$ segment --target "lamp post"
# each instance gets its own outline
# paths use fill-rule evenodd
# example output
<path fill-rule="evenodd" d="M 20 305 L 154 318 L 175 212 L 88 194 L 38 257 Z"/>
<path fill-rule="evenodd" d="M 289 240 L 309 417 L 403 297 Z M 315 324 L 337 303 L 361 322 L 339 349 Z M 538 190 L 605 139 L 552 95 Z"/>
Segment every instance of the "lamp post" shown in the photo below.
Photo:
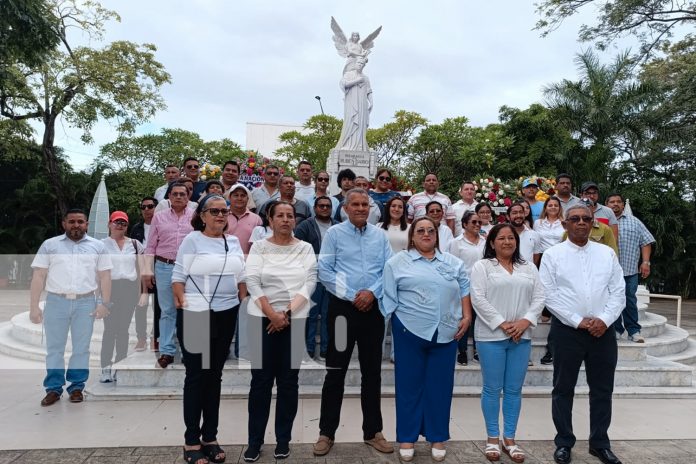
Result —
<path fill-rule="evenodd" d="M 317 96 L 313 97 L 319 102 L 320 108 L 322 115 L 325 115 L 323 108 L 323 106 L 321 102 L 321 97 L 317 95 Z"/>

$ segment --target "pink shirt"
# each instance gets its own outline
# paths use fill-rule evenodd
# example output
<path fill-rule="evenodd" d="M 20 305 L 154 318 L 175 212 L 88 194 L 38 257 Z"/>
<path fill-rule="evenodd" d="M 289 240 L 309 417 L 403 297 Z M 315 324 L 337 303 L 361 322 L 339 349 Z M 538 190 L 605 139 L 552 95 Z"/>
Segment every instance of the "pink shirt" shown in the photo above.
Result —
<path fill-rule="evenodd" d="M 173 261 L 176 257 L 178 249 L 183 240 L 193 229 L 191 221 L 195 211 L 185 207 L 180 217 L 171 208 L 156 213 L 153 218 L 150 227 L 145 254 L 150 255 L 156 255 Z"/>
<path fill-rule="evenodd" d="M 263 223 L 262 219 L 256 214 L 248 210 L 239 217 L 235 216 L 232 212 L 228 217 L 228 226 L 227 233 L 233 235 L 238 238 L 242 249 L 245 255 L 248 255 L 251 245 L 249 240 L 253 230 L 256 226 L 261 226 Z"/>

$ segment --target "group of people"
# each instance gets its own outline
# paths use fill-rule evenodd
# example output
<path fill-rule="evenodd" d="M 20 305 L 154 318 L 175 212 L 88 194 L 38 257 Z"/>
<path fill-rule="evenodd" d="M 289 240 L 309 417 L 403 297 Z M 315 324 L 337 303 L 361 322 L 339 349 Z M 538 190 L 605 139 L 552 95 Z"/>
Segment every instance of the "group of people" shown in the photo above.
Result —
<path fill-rule="evenodd" d="M 569 175 L 557 176 L 558 193 L 543 202 L 535 200 L 538 186 L 528 178 L 523 184 L 523 199 L 507 208 L 506 221 L 495 224 L 492 206 L 475 200 L 475 184 L 463 181 L 456 204 L 440 191 L 436 174 L 426 175 L 423 190 L 407 199 L 391 189 L 392 173 L 380 168 L 373 184 L 345 169 L 336 178 L 341 193 L 328 195 L 329 174 L 301 161 L 296 180 L 273 165 L 266 167 L 263 185 L 250 191 L 239 182 L 239 165 L 232 161 L 224 164 L 221 180 L 198 181 L 199 162 L 191 157 L 184 162 L 184 177 L 174 165 L 165 169 L 166 184 L 140 202 L 142 220 L 126 235 L 130 218 L 122 211 L 111 213 L 108 238 L 100 241 L 87 236 L 87 215 L 81 210 L 69 210 L 62 221 L 66 234 L 44 241 L 33 264 L 30 317 L 35 324 L 45 321 L 48 355 L 44 407 L 59 400 L 66 382 L 71 402 L 80 402 L 88 374 L 89 347 L 94 319 L 104 319 L 101 381 L 117 381 L 110 366 L 127 356 L 130 322 L 136 312 L 137 351 L 146 349 L 143 307 L 147 306 L 148 292 L 154 293 L 155 321 L 151 349 L 158 351 L 157 366 L 167 369 L 180 349 L 186 372 L 183 395 L 185 432 L 184 458 L 191 463 L 225 462 L 226 454 L 217 441 L 222 372 L 242 320 L 252 374 L 248 407 L 248 444 L 243 457 L 248 462 L 259 460 L 270 412 L 273 383 L 278 387 L 275 413 L 276 459 L 289 457 L 292 426 L 298 409 L 299 373 L 302 362 L 317 354 L 326 364 L 319 423 L 320 435 L 312 450 L 317 457 L 330 453 L 338 429 L 346 375 L 356 344 L 361 374 L 361 401 L 364 443 L 383 453 L 394 453 L 394 446 L 384 437 L 381 409 L 382 353 L 394 362 L 398 453 L 403 462 L 414 459 L 414 445 L 422 434 L 430 443 L 433 460 L 445 459 L 456 362 L 467 365 L 468 338 L 472 339 L 474 359 L 480 362 L 483 382 L 481 405 L 488 437 L 484 455 L 495 462 L 505 453 L 515 462 L 524 462 L 525 453 L 514 440 L 522 401 L 522 388 L 530 360 L 532 329 L 540 322 L 551 323 L 548 350 L 541 363 L 553 363 L 552 417 L 557 430 L 554 461 L 568 464 L 575 441 L 572 424 L 573 392 L 583 360 L 590 389 L 590 452 L 606 463 L 620 463 L 611 451 L 608 435 L 618 339 L 625 330 L 633 342 L 642 342 L 635 295 L 639 276 L 648 276 L 652 236 L 637 218 L 624 214 L 624 200 L 618 193 L 607 196 L 606 207 L 598 203 L 598 185 L 586 181 L 576 198 Z M 66 372 L 63 357 L 68 331 L 73 339 L 73 353 Z M 48 294 L 43 312 L 38 305 L 44 288 Z M 391 349 L 386 353 L 387 325 L 392 333 Z M 499 421 L 502 394 L 502 437 Z"/>

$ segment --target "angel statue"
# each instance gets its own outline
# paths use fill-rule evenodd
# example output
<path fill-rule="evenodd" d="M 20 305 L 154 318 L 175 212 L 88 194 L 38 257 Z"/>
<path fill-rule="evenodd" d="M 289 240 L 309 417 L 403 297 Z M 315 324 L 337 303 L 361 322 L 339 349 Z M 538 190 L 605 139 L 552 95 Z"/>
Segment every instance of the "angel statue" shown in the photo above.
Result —
<path fill-rule="evenodd" d="M 335 34 L 333 40 L 340 55 L 347 58 L 342 77 L 339 85 L 344 94 L 344 117 L 341 135 L 335 149 L 344 150 L 369 151 L 366 136 L 369 125 L 369 116 L 373 105 L 371 88 L 369 78 L 361 72 L 368 61 L 367 57 L 373 46 L 373 41 L 381 31 L 381 26 L 360 43 L 359 33 L 353 33 L 349 42 L 332 16 L 331 26 Z"/>
<path fill-rule="evenodd" d="M 334 34 L 333 39 L 336 49 L 341 57 L 347 58 L 346 64 L 344 68 L 344 74 L 359 55 L 365 57 L 371 52 L 374 45 L 374 39 L 378 36 L 381 31 L 381 25 L 364 40 L 360 42 L 360 35 L 356 32 L 352 32 L 350 40 L 347 40 L 345 35 L 333 16 L 331 19 L 331 28 Z"/>

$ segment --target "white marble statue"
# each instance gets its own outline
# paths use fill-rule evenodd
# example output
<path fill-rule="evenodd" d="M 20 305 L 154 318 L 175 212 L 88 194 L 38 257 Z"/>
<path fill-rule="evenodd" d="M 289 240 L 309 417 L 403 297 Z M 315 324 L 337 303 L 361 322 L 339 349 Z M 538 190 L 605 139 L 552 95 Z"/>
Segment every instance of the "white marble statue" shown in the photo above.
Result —
<path fill-rule="evenodd" d="M 340 83 L 340 87 L 344 94 L 344 117 L 341 135 L 335 149 L 342 150 L 369 151 L 366 138 L 367 130 L 369 126 L 369 117 L 372 107 L 372 91 L 368 77 L 361 72 L 368 61 L 367 56 L 374 45 L 374 39 L 380 34 L 381 26 L 368 36 L 365 40 L 361 41 L 358 33 L 353 33 L 349 42 L 333 17 L 331 17 L 331 27 L 334 33 L 333 40 L 340 56 L 347 58 Z"/>

